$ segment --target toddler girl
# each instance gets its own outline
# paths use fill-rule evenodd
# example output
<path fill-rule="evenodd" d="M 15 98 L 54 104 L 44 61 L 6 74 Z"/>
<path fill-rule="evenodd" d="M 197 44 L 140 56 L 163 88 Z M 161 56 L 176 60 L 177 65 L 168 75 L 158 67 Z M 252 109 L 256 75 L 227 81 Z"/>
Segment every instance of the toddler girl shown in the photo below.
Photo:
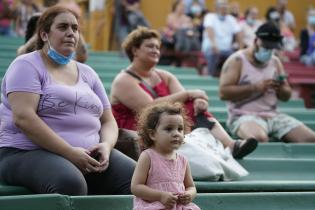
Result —
<path fill-rule="evenodd" d="M 196 189 L 194 185 L 189 166 L 187 160 L 175 151 L 183 144 L 184 132 L 189 130 L 188 121 L 184 109 L 180 103 L 157 103 L 143 110 L 138 118 L 138 132 L 140 137 L 140 141 L 146 149 L 140 155 L 131 183 L 131 191 L 136 196 L 134 200 L 134 210 L 155 210 L 159 209 L 186 210 L 199 210 L 200 208 L 191 202 L 196 197 Z"/>

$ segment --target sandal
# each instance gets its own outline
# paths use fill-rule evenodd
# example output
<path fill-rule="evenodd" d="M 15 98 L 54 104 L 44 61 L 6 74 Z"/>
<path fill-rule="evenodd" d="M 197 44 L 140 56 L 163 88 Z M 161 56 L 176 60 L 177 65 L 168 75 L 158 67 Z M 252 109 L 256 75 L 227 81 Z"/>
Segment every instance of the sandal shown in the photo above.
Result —
<path fill-rule="evenodd" d="M 245 141 L 242 145 L 242 141 L 239 140 L 235 141 L 234 147 L 232 151 L 232 154 L 235 159 L 241 159 L 255 150 L 258 144 L 258 141 L 254 138 L 250 138 L 243 141 Z"/>

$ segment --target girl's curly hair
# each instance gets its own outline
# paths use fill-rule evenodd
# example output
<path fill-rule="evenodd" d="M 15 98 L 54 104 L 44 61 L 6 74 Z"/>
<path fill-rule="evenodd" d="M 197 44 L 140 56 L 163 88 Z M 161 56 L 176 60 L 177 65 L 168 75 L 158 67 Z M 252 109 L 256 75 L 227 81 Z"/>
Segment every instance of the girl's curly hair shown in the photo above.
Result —
<path fill-rule="evenodd" d="M 137 116 L 137 127 L 139 138 L 140 148 L 145 149 L 149 148 L 150 147 L 154 144 L 153 140 L 150 138 L 150 134 L 154 131 L 155 131 L 159 123 L 161 115 L 164 113 L 171 115 L 180 115 L 183 117 L 184 125 L 184 132 L 187 133 L 190 131 L 191 123 L 186 111 L 181 103 L 177 102 L 174 103 L 170 102 L 161 102 L 159 103 L 155 103 L 147 107 L 139 112 Z"/>

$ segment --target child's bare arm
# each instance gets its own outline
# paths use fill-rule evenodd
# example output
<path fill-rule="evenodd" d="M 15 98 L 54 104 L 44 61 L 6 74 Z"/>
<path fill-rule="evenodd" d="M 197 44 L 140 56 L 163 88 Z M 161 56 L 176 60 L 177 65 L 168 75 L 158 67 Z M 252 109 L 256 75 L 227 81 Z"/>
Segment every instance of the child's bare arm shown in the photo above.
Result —
<path fill-rule="evenodd" d="M 183 204 L 185 205 L 191 202 L 196 197 L 197 193 L 193 180 L 191 173 L 189 164 L 187 164 L 184 181 L 185 189 L 185 193 L 181 195 L 178 196 L 178 202 Z"/>
<path fill-rule="evenodd" d="M 131 190 L 134 195 L 144 200 L 151 201 L 159 201 L 166 205 L 173 203 L 174 204 L 176 203 L 177 197 L 171 193 L 168 192 L 164 192 L 157 190 L 151 188 L 146 185 L 146 181 L 148 176 L 149 171 L 151 162 L 149 157 L 147 153 L 143 152 L 140 156 L 137 163 L 136 168 L 133 175 L 131 183 Z"/>

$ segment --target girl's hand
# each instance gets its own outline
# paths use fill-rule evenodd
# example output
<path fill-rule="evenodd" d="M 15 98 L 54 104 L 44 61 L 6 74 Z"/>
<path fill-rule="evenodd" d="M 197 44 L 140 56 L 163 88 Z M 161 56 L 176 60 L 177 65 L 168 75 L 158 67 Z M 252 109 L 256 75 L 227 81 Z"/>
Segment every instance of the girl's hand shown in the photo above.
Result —
<path fill-rule="evenodd" d="M 187 192 L 183 192 L 185 193 L 178 195 L 178 203 L 185 205 L 186 205 L 192 202 L 193 199 L 191 194 Z"/>
<path fill-rule="evenodd" d="M 194 114 L 196 115 L 203 112 L 207 111 L 208 107 L 208 101 L 205 100 L 200 98 L 198 98 L 194 100 L 193 104 L 194 110 Z"/>
<path fill-rule="evenodd" d="M 111 148 L 104 143 L 100 143 L 89 149 L 90 154 L 95 160 L 99 161 L 100 165 L 98 168 L 98 172 L 100 172 L 104 171 L 108 168 L 109 164 L 109 159 Z"/>
<path fill-rule="evenodd" d="M 87 150 L 83 148 L 77 147 L 73 147 L 71 151 L 68 153 L 66 158 L 69 160 L 80 169 L 83 174 L 85 174 L 91 172 L 97 172 L 99 167 L 102 165 L 96 160 L 90 156 L 90 151 Z"/>
<path fill-rule="evenodd" d="M 174 194 L 169 192 L 162 192 L 160 201 L 166 208 L 167 209 L 172 209 L 176 203 L 178 199 L 177 195 Z"/>

